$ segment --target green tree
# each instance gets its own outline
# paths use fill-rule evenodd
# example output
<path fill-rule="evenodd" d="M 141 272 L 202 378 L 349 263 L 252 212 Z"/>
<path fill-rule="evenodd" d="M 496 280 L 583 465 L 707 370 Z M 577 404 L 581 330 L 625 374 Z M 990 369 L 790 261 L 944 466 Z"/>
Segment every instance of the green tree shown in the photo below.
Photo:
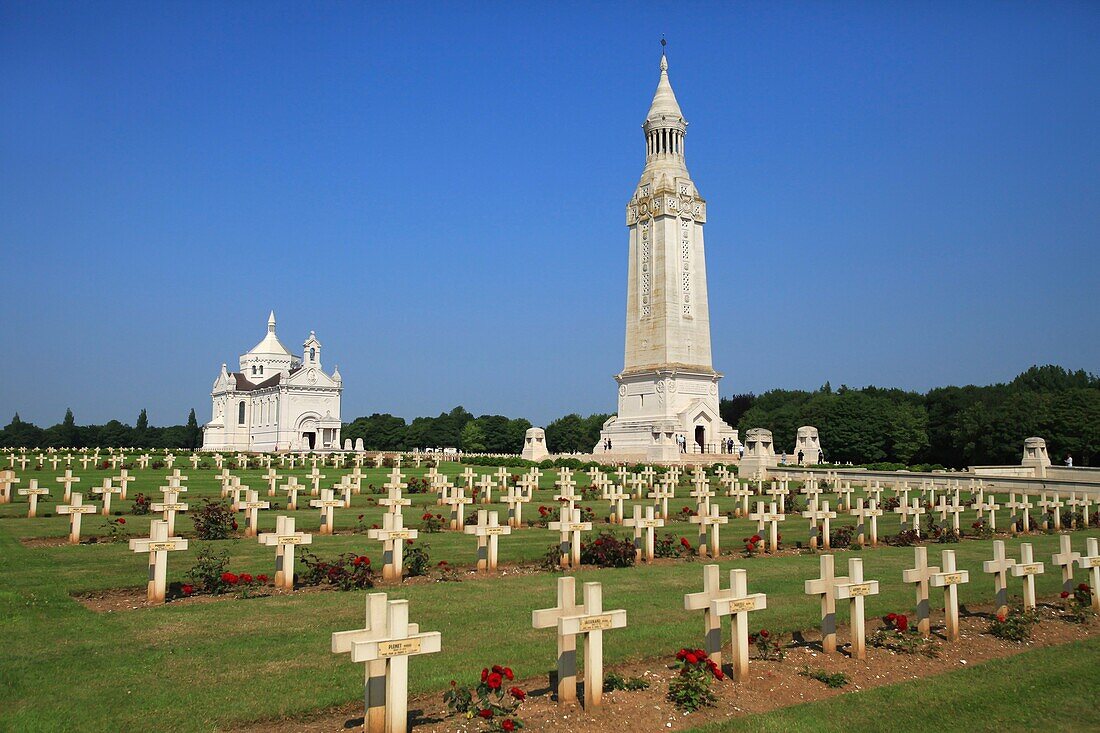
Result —
<path fill-rule="evenodd" d="M 192 450 L 196 450 L 200 448 L 202 443 L 202 432 L 197 422 L 197 418 L 194 408 L 191 408 L 188 417 L 183 438 L 184 447 Z"/>
<path fill-rule="evenodd" d="M 476 421 L 469 421 L 461 428 L 461 447 L 464 452 L 486 452 L 485 435 Z"/>

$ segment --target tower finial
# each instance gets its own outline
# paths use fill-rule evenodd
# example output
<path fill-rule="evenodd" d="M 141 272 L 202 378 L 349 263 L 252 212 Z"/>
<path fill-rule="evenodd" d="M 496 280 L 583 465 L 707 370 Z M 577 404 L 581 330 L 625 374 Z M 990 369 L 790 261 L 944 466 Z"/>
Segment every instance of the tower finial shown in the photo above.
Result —
<path fill-rule="evenodd" d="M 667 42 L 663 34 L 660 42 L 662 49 L 662 56 L 660 64 L 660 69 L 663 73 L 667 71 L 668 65 L 666 56 L 665 51 L 665 47 L 667 46 Z"/>
<path fill-rule="evenodd" d="M 271 310 L 269 316 L 268 322 L 267 324 L 269 333 L 274 333 L 275 331 L 276 322 L 275 315 L 273 310 Z"/>

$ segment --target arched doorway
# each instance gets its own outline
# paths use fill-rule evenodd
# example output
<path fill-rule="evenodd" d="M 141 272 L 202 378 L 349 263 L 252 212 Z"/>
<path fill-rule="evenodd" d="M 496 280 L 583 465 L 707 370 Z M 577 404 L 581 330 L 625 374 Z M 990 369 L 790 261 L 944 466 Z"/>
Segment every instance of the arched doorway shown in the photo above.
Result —
<path fill-rule="evenodd" d="M 698 453 L 706 453 L 706 427 L 702 425 L 696 425 L 694 435 L 695 443 L 698 448 Z"/>

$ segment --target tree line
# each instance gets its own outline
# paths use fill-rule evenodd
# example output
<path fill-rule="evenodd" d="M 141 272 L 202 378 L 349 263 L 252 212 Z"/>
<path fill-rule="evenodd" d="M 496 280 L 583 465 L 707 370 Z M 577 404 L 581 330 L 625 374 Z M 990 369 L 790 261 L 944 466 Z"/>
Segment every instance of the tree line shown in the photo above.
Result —
<path fill-rule="evenodd" d="M 874 387 L 832 389 L 828 382 L 817 392 L 776 390 L 759 395 L 743 394 L 721 401 L 721 416 L 744 435 L 747 429 L 761 427 L 771 430 L 777 452 L 792 451 L 798 426 L 817 426 L 828 462 L 926 464 L 960 468 L 970 465 L 1019 464 L 1025 437 L 1045 437 L 1052 461 L 1059 464 L 1070 454 L 1076 465 L 1094 465 L 1100 457 L 1100 377 L 1051 365 L 1030 368 L 1007 384 L 936 388 L 924 393 Z"/>
<path fill-rule="evenodd" d="M 133 426 L 114 419 L 102 425 L 77 425 L 72 410 L 68 409 L 61 423 L 45 428 L 23 421 L 17 412 L 9 424 L 0 431 L 0 447 L 55 448 L 135 447 L 146 448 L 197 449 L 202 445 L 202 432 L 197 422 L 195 411 L 191 409 L 185 425 L 159 427 L 149 426 L 146 410 L 141 410 Z"/>
<path fill-rule="evenodd" d="M 760 395 L 740 394 L 721 401 L 721 417 L 744 434 L 750 428 L 763 427 L 772 430 L 777 452 L 793 449 L 797 428 L 806 424 L 818 427 L 827 459 L 834 462 L 928 464 L 950 467 L 1019 463 L 1025 437 L 1042 436 L 1055 463 L 1072 454 L 1075 465 L 1093 465 L 1100 460 L 1100 377 L 1049 365 L 1029 369 L 1007 384 L 936 388 L 925 393 L 874 387 L 833 389 L 827 382 L 819 391 L 773 390 Z M 454 447 L 467 452 L 520 453 L 529 420 L 495 415 L 475 416 L 460 406 L 434 417 L 418 417 L 409 422 L 399 416 L 375 413 L 344 424 L 342 438 L 354 441 L 361 437 L 367 451 Z M 102 425 L 77 426 L 70 409 L 60 424 L 45 429 L 20 420 L 18 414 L 0 433 L 0 447 L 125 447 L 194 449 L 202 446 L 202 433 L 192 408 L 185 425 L 152 428 L 143 409 L 133 427 L 115 420 Z M 571 413 L 545 426 L 548 447 L 553 453 L 589 453 L 597 443 L 607 414 L 580 415 Z"/>

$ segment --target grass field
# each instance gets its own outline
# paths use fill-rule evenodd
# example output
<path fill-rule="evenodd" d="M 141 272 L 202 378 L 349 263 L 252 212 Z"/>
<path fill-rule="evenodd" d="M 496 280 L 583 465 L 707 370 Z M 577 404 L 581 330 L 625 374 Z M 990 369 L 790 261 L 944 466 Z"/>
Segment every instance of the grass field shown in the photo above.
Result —
<path fill-rule="evenodd" d="M 209 730 L 251 721 L 305 713 L 360 698 L 363 668 L 329 652 L 330 632 L 363 626 L 363 593 L 318 592 L 206 603 L 184 603 L 112 613 L 94 613 L 70 598 L 73 592 L 145 586 L 146 556 L 130 553 L 125 543 L 27 548 L 20 538 L 65 536 L 68 518 L 51 515 L 61 493 L 54 470 L 22 472 L 22 479 L 37 477 L 54 492 L 35 520 L 26 519 L 25 499 L 0 507 L 0 635 L 5 645 L 0 660 L 0 730 L 134 730 L 156 725 L 165 730 Z M 544 674 L 553 664 L 554 634 L 529 628 L 532 609 L 554 605 L 554 572 L 391 587 L 390 595 L 411 600 L 411 618 L 424 629 L 442 631 L 444 653 L 411 662 L 411 692 L 436 691 L 494 661 L 511 665 L 522 678 Z M 602 580 L 606 607 L 627 609 L 629 626 L 605 640 L 606 663 L 663 656 L 685 644 L 699 645 L 701 616 L 683 611 L 682 594 L 701 589 L 702 564 L 678 561 L 647 567 L 580 570 L 577 581 Z M 753 615 L 753 624 L 785 632 L 816 626 L 818 603 L 802 594 L 802 581 L 817 577 L 818 559 L 810 554 L 746 559 L 737 554 L 724 556 L 721 566 L 748 568 L 750 591 L 768 593 L 768 609 Z M 913 589 L 901 583 L 901 571 L 912 564 L 911 548 L 882 547 L 863 551 L 866 578 L 882 580 L 882 594 L 867 600 L 869 615 L 910 609 Z M 955 546 L 960 568 L 970 570 L 972 582 L 959 591 L 964 604 L 991 601 L 992 580 L 980 572 L 981 561 L 992 556 L 990 541 L 966 541 Z M 524 529 L 501 539 L 501 563 L 529 562 L 543 556 L 557 535 L 543 529 Z M 475 538 L 457 533 L 422 534 L 418 544 L 430 543 L 431 559 L 468 567 L 475 562 Z M 231 553 L 233 572 L 273 573 L 273 551 L 253 540 L 233 539 L 213 543 Z M 353 551 L 381 561 L 381 545 L 362 534 L 314 535 L 313 550 L 323 556 Z M 195 507 L 203 497 L 218 497 L 217 471 L 183 468 L 190 490 L 181 498 Z M 368 506 L 366 494 L 354 497 L 351 509 L 336 511 L 337 530 L 354 528 L 361 513 L 367 526 L 380 521 L 382 508 Z M 167 470 L 134 471 L 128 494 L 155 494 Z M 733 519 L 721 532 L 725 551 L 738 550 L 755 523 Z M 169 556 L 169 580 L 183 580 L 202 542 L 192 541 L 190 549 Z M 534 517 L 538 504 L 551 505 L 553 474 L 548 471 L 534 502 L 524 507 L 525 517 Z M 1036 558 L 1048 562 L 1058 546 L 1055 535 L 1032 535 Z M 792 517 L 782 526 L 786 545 L 808 536 L 806 522 Z M 415 527 L 424 508 L 434 507 L 434 495 L 415 495 L 406 522 Z M 80 470 L 82 494 L 117 471 Z M 1060 584 L 1055 568 L 1036 579 L 1040 595 L 1056 594 Z M 232 471 L 268 499 L 260 470 Z M 126 516 L 126 528 L 138 536 L 146 535 L 151 517 Z M 317 532 L 317 510 L 297 511 L 300 530 Z M 103 517 L 85 516 L 84 535 L 102 533 Z M 695 540 L 695 525 L 671 523 L 670 532 Z M 1091 643 L 1080 650 L 1092 670 L 1097 669 L 1097 646 Z M 382 485 L 388 470 L 366 469 L 366 484 Z M 260 531 L 271 530 L 280 511 L 261 512 Z M 897 517 L 883 518 L 882 535 L 897 532 Z M 324 486 L 331 486 L 344 471 L 326 467 Z M 188 536 L 193 528 L 185 515 L 177 519 L 177 532 Z M 693 504 L 682 486 L 671 509 Z M 977 691 L 957 705 L 985 704 Z M 1074 549 L 1083 550 L 1086 531 L 1074 533 Z M 601 517 L 609 513 L 605 503 L 589 503 Z M 1007 540 L 1010 554 L 1019 557 L 1018 540 Z M 893 688 L 866 693 L 891 699 Z M 115 502 L 114 510 L 129 512 L 131 502 Z M 732 500 L 718 496 L 719 507 L 732 509 Z M 808 725 L 814 713 L 787 726 Z M 836 567 L 841 571 L 847 553 L 840 550 Z M 304 483 L 308 469 L 291 471 Z M 942 546 L 929 547 L 933 563 Z M 441 470 L 454 475 L 459 468 L 448 464 Z M 424 470 L 406 469 L 406 474 L 423 475 Z M 1018 597 L 1019 582 L 1009 586 Z"/>

